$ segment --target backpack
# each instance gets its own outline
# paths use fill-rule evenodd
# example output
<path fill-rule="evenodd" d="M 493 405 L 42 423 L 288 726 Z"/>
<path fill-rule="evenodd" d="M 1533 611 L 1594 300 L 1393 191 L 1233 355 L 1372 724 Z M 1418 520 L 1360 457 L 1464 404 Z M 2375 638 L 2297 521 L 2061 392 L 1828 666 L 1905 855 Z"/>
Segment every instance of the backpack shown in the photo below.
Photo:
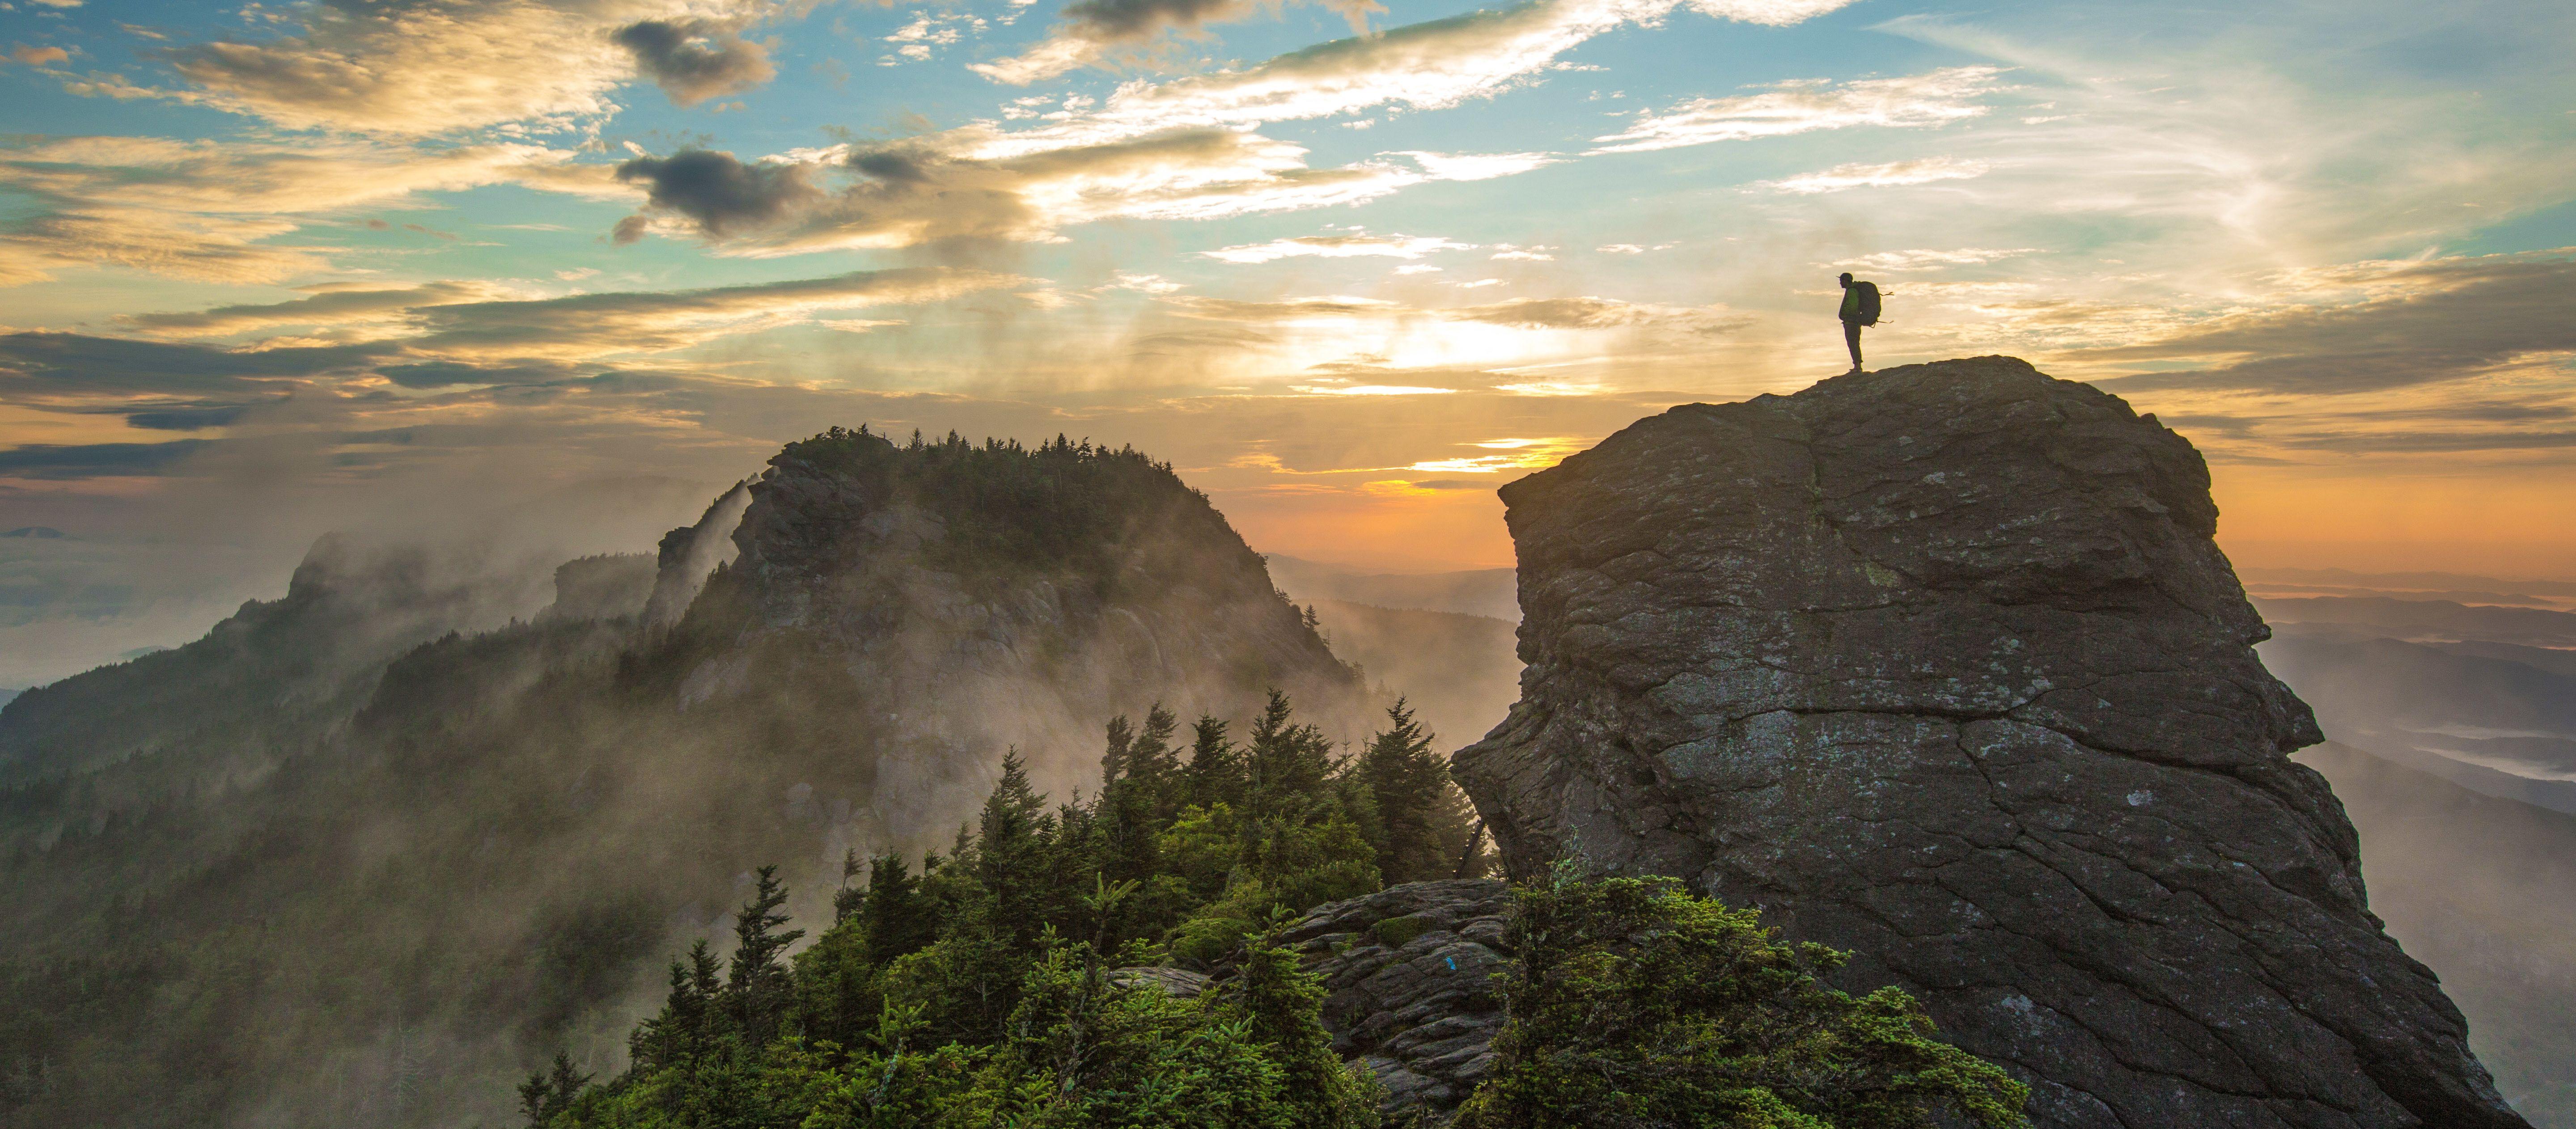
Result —
<path fill-rule="evenodd" d="M 1865 326 L 1875 325 L 1879 322 L 1882 309 L 1880 292 L 1873 282 L 1855 281 L 1853 285 L 1858 293 L 1857 324 Z"/>

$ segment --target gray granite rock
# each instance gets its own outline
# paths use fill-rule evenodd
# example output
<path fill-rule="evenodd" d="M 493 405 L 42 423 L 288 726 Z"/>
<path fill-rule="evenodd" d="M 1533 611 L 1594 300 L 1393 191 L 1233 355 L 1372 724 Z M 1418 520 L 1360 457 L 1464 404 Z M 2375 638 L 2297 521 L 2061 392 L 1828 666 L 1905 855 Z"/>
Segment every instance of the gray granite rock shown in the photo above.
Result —
<path fill-rule="evenodd" d="M 1673 408 L 1502 491 L 1520 558 L 1522 701 L 1455 765 L 1516 875 L 1571 854 L 1613 871 L 1671 873 L 1738 904 L 1758 905 L 1788 935 L 1855 951 L 1848 984 L 1900 983 L 1920 995 L 1949 1036 L 2034 1084 L 2033 1120 L 2048 1127 L 2522 1127 L 2467 1048 L 2464 1022 L 2428 970 L 2402 953 L 2367 908 L 2353 827 L 2321 778 L 2285 755 L 2320 738 L 2308 708 L 2263 669 L 2250 647 L 2268 636 L 2213 538 L 2217 520 L 2204 461 L 2184 439 L 2097 388 L 2051 379 L 2015 358 L 1985 357 L 1839 377 L 1788 397 Z"/>
<path fill-rule="evenodd" d="M 1183 999 L 1194 998 L 1204 990 L 1210 979 L 1207 974 L 1184 969 L 1156 966 L 1134 966 L 1108 970 L 1106 978 L 1111 984 L 1123 987 L 1151 986 L 1173 997 Z"/>
<path fill-rule="evenodd" d="M 1338 1054 L 1371 1067 L 1386 1090 L 1386 1110 L 1397 1113 L 1418 1109 L 1438 1120 L 1456 1107 L 1492 1067 L 1490 1044 L 1503 1018 L 1492 977 L 1504 967 L 1503 918 L 1510 900 L 1500 881 L 1471 879 L 1412 883 L 1313 910 L 1282 933 L 1280 942 L 1300 952 L 1328 990 L 1321 1012 Z"/>

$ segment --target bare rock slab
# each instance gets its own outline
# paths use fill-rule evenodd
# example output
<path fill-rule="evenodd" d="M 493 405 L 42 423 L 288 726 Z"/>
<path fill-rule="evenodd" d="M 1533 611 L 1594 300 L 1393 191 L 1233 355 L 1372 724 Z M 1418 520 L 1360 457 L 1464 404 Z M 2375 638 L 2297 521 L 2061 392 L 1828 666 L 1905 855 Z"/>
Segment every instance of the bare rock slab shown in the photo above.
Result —
<path fill-rule="evenodd" d="M 1986 357 L 1847 375 L 1792 395 L 1671 409 L 1502 491 L 1519 555 L 1523 697 L 1492 735 L 1457 754 L 1456 769 L 1519 876 L 1571 855 L 1614 871 L 1670 873 L 1737 904 L 1759 905 L 1787 935 L 1855 951 L 1852 986 L 1898 982 L 1919 995 L 1951 1038 L 2034 1084 L 2034 1121 L 2051 1127 L 2522 1127 L 2467 1047 L 2464 1022 L 2430 971 L 2400 951 L 2367 907 L 2353 828 L 2323 779 L 2286 755 L 2321 739 L 2309 710 L 2265 670 L 2250 647 L 2269 636 L 2216 543 L 2206 464 L 2185 439 L 2091 386 L 2052 379 L 2014 358 Z"/>

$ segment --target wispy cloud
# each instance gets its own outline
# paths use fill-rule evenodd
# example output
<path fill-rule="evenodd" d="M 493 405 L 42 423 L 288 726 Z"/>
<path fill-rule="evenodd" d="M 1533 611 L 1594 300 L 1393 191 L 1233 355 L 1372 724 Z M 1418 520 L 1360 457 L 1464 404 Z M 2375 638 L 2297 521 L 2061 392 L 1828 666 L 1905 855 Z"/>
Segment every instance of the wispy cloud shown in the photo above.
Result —
<path fill-rule="evenodd" d="M 1022 85 L 1057 76 L 1097 60 L 1117 47 L 1151 41 L 1171 31 L 1190 31 L 1208 24 L 1245 18 L 1263 9 L 1251 0 L 1075 0 L 1062 10 L 1062 20 L 1047 38 L 1019 55 L 989 63 L 970 65 L 968 69 L 999 83 Z M 1345 16 L 1355 32 L 1365 33 L 1368 17 L 1386 10 L 1377 0 L 1323 0 L 1326 6 Z"/>
<path fill-rule="evenodd" d="M 439 0 L 387 5 L 319 4 L 295 8 L 302 22 L 295 34 L 257 41 L 218 41 L 167 50 L 171 66 L 201 89 L 196 100 L 291 127 L 409 136 L 504 125 L 525 129 L 563 129 L 613 111 L 612 90 L 641 71 L 685 105 L 761 82 L 774 73 L 762 48 L 739 37 L 739 30 L 775 9 L 760 0 L 601 0 L 573 5 L 524 0 Z"/>
<path fill-rule="evenodd" d="M 2034 248 L 1994 249 L 1963 248 L 1952 250 L 1919 249 L 1881 252 L 1821 265 L 1867 270 L 1897 272 L 1990 263 L 2036 252 Z"/>
<path fill-rule="evenodd" d="M 1763 183 L 1763 187 L 1785 193 L 1814 194 L 1870 187 L 1907 186 L 1980 177 L 1990 170 L 1985 162 L 1945 157 L 1936 157 L 1879 164 L 1856 163 Z"/>
<path fill-rule="evenodd" d="M 1623 132 L 1597 137 L 1593 153 L 1637 152 L 1860 126 L 1911 128 L 1933 127 L 1982 116 L 1990 109 L 1979 100 L 1998 89 L 1999 67 L 1966 65 L 1902 78 L 1862 80 L 1838 85 L 1823 81 L 1792 82 L 1762 93 L 1725 98 L 1692 100 L 1663 113 L 1645 115 Z"/>
<path fill-rule="evenodd" d="M 122 137 L 56 137 L 0 146 L 0 184 L 37 199 L 44 211 L 0 233 L 0 285 L 35 281 L 65 267 L 111 264 L 182 277 L 229 282 L 271 281 L 323 267 L 330 253 L 323 248 L 270 242 L 303 228 L 307 216 L 365 205 L 388 205 L 418 193 L 508 183 L 602 195 L 626 192 L 605 179 L 606 168 L 573 166 L 571 152 L 529 144 L 480 145 L 421 151 L 355 142 L 292 146 Z"/>
<path fill-rule="evenodd" d="M 1413 260 L 1439 251 L 1475 249 L 1477 245 L 1456 242 L 1443 237 L 1356 234 L 1322 235 L 1276 239 L 1267 243 L 1239 245 L 1199 253 L 1207 257 L 1238 264 L 1257 264 L 1293 257 L 1320 257 L 1333 258 L 1375 256 Z"/>
<path fill-rule="evenodd" d="M 2307 395 L 2369 392 L 2461 379 L 2521 363 L 2539 363 L 2559 370 L 2576 354 L 2576 322 L 2565 315 L 2566 297 L 2576 288 L 2576 247 L 2543 253 L 2367 263 L 2282 280 L 2289 285 L 2328 291 L 2314 303 L 2214 317 L 2179 333 L 2136 344 L 2081 350 L 2078 355 L 2092 360 L 2227 359 L 2218 366 L 2134 375 L 2110 383 L 2121 390 L 2228 390 Z M 2329 288 L 2361 297 L 2336 302 Z"/>

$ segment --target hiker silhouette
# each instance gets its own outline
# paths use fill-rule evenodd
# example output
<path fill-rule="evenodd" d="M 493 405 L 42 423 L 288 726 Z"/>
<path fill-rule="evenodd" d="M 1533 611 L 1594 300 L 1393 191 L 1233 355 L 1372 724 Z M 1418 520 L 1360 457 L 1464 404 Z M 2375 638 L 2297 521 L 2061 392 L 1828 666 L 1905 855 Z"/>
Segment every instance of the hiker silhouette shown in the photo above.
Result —
<path fill-rule="evenodd" d="M 1852 372 L 1863 371 L 1861 332 L 1863 327 L 1877 324 L 1880 319 L 1882 294 L 1874 283 L 1867 281 L 1856 281 L 1851 273 L 1846 272 L 1839 275 L 1839 281 L 1845 292 L 1840 307 L 1839 316 L 1852 360 Z"/>

